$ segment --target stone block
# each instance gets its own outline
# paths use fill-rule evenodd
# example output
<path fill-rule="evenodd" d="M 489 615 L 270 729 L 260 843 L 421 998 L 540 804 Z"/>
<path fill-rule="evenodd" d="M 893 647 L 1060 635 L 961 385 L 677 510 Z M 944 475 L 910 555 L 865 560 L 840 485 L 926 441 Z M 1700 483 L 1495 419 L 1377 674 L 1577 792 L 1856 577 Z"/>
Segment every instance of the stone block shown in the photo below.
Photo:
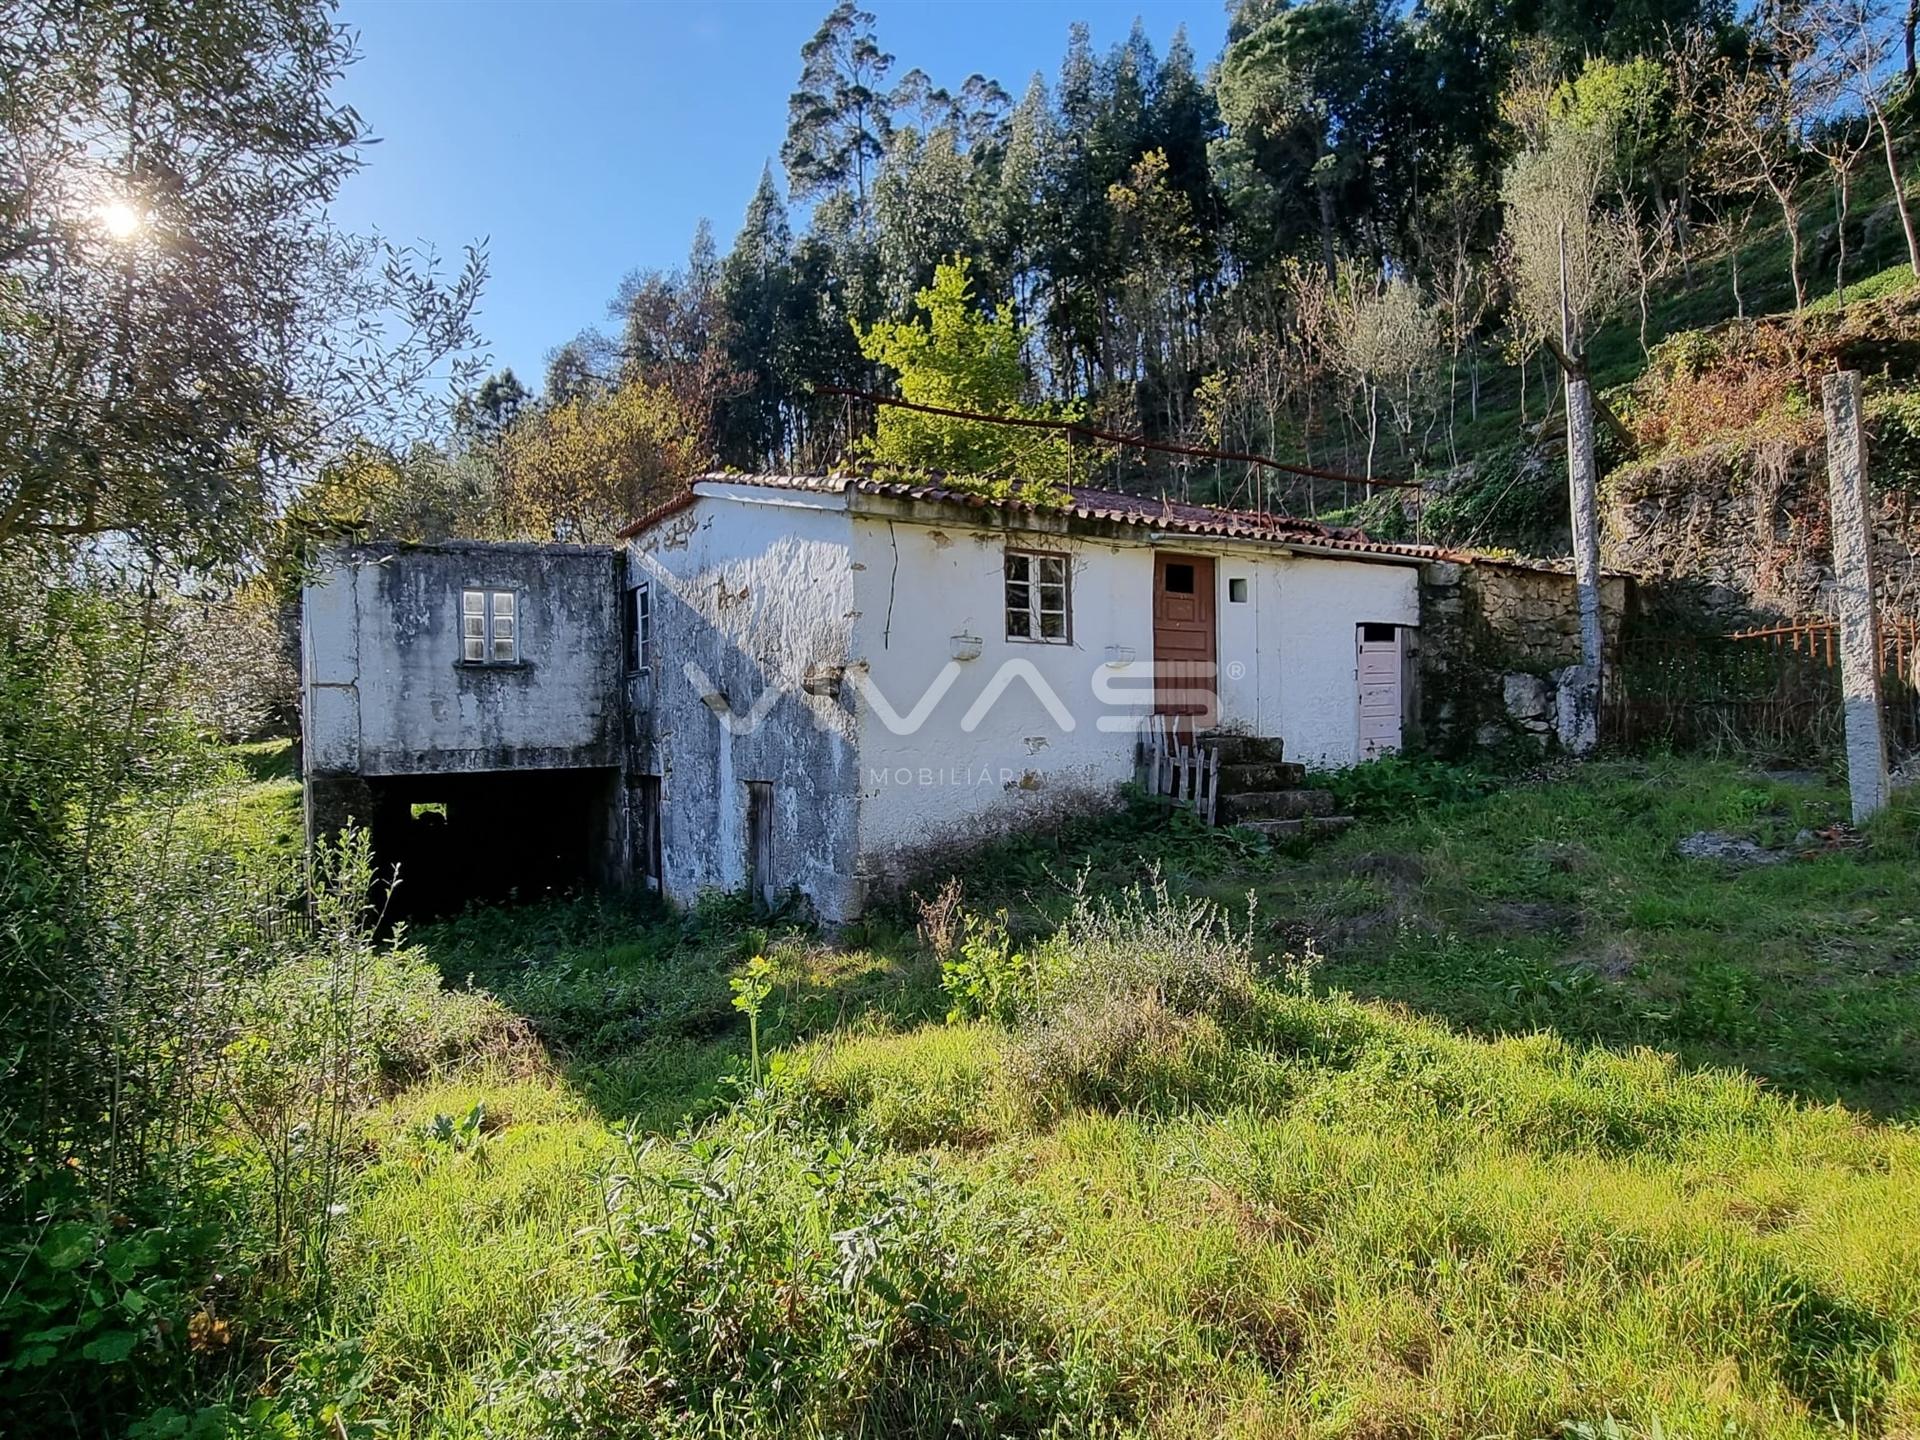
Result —
<path fill-rule="evenodd" d="M 1502 684 L 1504 709 L 1511 718 L 1522 725 L 1545 725 L 1549 718 L 1552 705 L 1552 693 L 1545 678 L 1536 674 L 1517 672 L 1503 676 Z"/>

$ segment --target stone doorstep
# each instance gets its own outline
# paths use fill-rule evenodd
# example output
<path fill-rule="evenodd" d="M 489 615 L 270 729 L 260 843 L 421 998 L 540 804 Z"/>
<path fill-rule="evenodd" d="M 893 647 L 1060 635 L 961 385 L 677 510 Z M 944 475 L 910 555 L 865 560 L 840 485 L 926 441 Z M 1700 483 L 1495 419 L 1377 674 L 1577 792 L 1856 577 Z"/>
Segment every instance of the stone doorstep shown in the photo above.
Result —
<path fill-rule="evenodd" d="M 1221 795 L 1219 803 L 1220 820 L 1229 824 L 1278 819 L 1291 819 L 1332 815 L 1336 801 L 1332 791 L 1311 789 L 1286 789 Z"/>
<path fill-rule="evenodd" d="M 1250 764 L 1277 764 L 1284 761 L 1284 741 L 1278 737 L 1261 737 L 1224 733 L 1202 735 L 1200 742 L 1202 749 L 1217 750 L 1223 767 Z"/>
<path fill-rule="evenodd" d="M 1325 815 L 1295 818 L 1243 821 L 1233 828 L 1248 830 L 1273 838 L 1290 837 L 1304 834 L 1310 837 L 1329 836 L 1342 832 L 1356 823 L 1356 817 L 1348 815 Z"/>
<path fill-rule="evenodd" d="M 1251 792 L 1295 789 L 1304 783 L 1306 770 L 1304 765 L 1294 762 L 1264 762 L 1222 763 L 1219 774 L 1220 791 L 1223 796 Z"/>

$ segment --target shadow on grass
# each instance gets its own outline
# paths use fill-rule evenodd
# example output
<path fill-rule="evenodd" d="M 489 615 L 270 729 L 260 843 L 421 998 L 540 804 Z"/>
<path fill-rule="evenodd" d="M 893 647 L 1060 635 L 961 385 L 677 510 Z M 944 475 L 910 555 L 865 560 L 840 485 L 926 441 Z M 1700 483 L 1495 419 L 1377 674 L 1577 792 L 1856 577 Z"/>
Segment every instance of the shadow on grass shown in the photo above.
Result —
<path fill-rule="evenodd" d="M 528 1020 L 572 1087 L 609 1120 L 661 1133 L 703 1120 L 731 1098 L 729 1080 L 746 1075 L 750 1064 L 747 1017 L 735 1007 L 730 982 L 757 953 L 774 961 L 776 982 L 760 1017 L 763 1053 L 854 1020 L 879 1027 L 916 1025 L 944 1013 L 936 969 L 906 934 L 879 923 L 832 946 L 789 918 L 756 916 L 739 898 L 725 898 L 677 915 L 650 898 L 581 897 L 506 907 L 475 907 L 459 917 L 418 927 L 409 938 L 435 962 L 449 986 L 484 988 Z"/>
<path fill-rule="evenodd" d="M 296 769 L 293 743 L 287 739 L 270 739 L 225 747 L 221 753 L 240 768 L 247 782 L 255 784 L 299 779 Z"/>
<path fill-rule="evenodd" d="M 1731 762 L 1667 759 L 1602 761 L 1556 779 L 1519 782 L 1471 799 L 1393 804 L 1332 846 L 1284 849 L 1141 802 L 993 846 L 957 868 L 972 912 L 1008 911 L 1015 933 L 1045 933 L 1068 911 L 1076 884 L 1099 896 L 1160 874 L 1174 893 L 1208 895 L 1239 916 L 1254 896 L 1256 935 L 1273 960 L 1314 944 L 1325 958 L 1320 983 L 1368 999 L 1396 1003 L 1481 1037 L 1549 1030 L 1578 1045 L 1667 1050 L 1691 1067 L 1739 1067 L 1788 1094 L 1895 1118 L 1920 1112 L 1920 876 L 1911 826 L 1897 817 L 1864 844 L 1741 871 L 1676 856 L 1674 842 L 1695 830 L 1724 829 L 1798 855 L 1797 837 L 1838 820 L 1843 798 L 1829 786 L 1779 781 Z M 756 953 L 772 958 L 777 979 L 760 1024 L 766 1051 L 845 1025 L 901 1030 L 942 1017 L 938 966 L 914 937 L 907 903 L 884 910 L 829 943 L 802 926 L 725 900 L 676 916 L 654 903 L 582 899 L 483 909 L 412 932 L 451 985 L 484 987 L 528 1019 L 576 1089 L 607 1118 L 665 1132 L 712 1114 L 748 1067 L 747 1027 L 728 983 Z M 946 876 L 932 872 L 909 889 L 931 894 Z"/>
<path fill-rule="evenodd" d="M 1342 803 L 1373 813 L 1337 844 L 1282 851 L 1142 807 L 1000 847 L 963 871 L 973 909 L 1006 908 L 1035 932 L 1060 917 L 1077 876 L 1097 895 L 1161 870 L 1176 893 L 1202 893 L 1239 915 L 1255 897 L 1256 935 L 1271 959 L 1318 950 L 1321 986 L 1406 1007 L 1482 1038 L 1549 1030 L 1577 1045 L 1659 1049 L 1693 1067 L 1740 1068 L 1787 1094 L 1894 1118 L 1920 1113 L 1920 871 L 1914 866 L 1920 818 L 1891 817 L 1863 844 L 1823 850 L 1819 837 L 1845 815 L 1842 792 L 1827 784 L 1784 780 L 1730 761 L 1655 757 L 1596 762 L 1552 780 L 1487 779 L 1487 793 L 1448 799 L 1413 760 L 1369 788 L 1351 771 Z M 1781 862 L 1742 870 L 1678 856 L 1675 842 L 1699 830 L 1725 830 L 1777 848 Z"/>

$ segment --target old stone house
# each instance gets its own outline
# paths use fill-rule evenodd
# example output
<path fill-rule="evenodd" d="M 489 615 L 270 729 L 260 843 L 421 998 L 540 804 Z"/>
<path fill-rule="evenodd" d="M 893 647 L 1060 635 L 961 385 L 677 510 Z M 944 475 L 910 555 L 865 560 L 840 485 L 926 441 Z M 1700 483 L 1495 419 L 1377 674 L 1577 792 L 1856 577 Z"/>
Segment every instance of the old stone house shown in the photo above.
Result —
<path fill-rule="evenodd" d="M 1318 808 L 1300 791 L 1300 764 L 1335 767 L 1399 747 L 1424 724 L 1485 726 L 1484 706 L 1462 706 L 1468 688 L 1502 689 L 1479 650 L 1506 625 L 1525 643 L 1561 631 L 1548 611 L 1572 613 L 1563 573 L 1391 543 L 1313 523 L 1082 489 L 1062 508 L 991 502 L 962 490 L 853 477 L 710 475 L 625 530 L 614 547 L 488 545 L 362 546 L 337 551 L 305 591 L 304 646 L 309 821 L 316 834 L 361 816 L 383 861 L 398 861 L 425 892 L 484 893 L 580 880 L 650 884 L 681 903 L 710 890 L 803 895 L 825 920 L 849 919 L 928 847 L 963 844 L 1105 800 L 1135 775 L 1141 729 L 1157 714 L 1228 746 L 1244 792 L 1224 818 L 1295 824 Z M 1450 640 L 1446 656 L 1429 656 L 1422 640 L 1423 592 Z"/>

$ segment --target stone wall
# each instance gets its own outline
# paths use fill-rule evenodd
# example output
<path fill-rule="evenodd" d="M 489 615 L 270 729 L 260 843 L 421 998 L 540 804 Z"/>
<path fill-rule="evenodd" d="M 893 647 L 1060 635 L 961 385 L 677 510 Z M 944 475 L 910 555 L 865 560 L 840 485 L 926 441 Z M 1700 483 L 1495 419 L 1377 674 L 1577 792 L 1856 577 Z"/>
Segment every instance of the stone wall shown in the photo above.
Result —
<path fill-rule="evenodd" d="M 1555 732 L 1568 669 L 1580 660 L 1578 613 L 1571 571 L 1540 563 L 1479 560 L 1429 563 L 1421 571 L 1421 627 L 1417 676 L 1421 744 L 1441 754 L 1454 754 L 1523 737 L 1544 746 Z M 1601 582 L 1602 624 L 1609 650 L 1616 646 L 1633 595 L 1626 576 L 1610 574 Z"/>
<path fill-rule="evenodd" d="M 1601 492 L 1604 561 L 1643 577 L 1649 620 L 1666 628 L 1718 631 L 1832 617 L 1832 553 L 1824 439 L 1785 435 L 1754 443 L 1720 446 L 1658 461 L 1625 466 L 1606 477 Z M 1884 428 L 1867 440 L 1874 560 L 1882 612 L 1920 617 L 1920 498 L 1902 480 L 1893 438 Z"/>

